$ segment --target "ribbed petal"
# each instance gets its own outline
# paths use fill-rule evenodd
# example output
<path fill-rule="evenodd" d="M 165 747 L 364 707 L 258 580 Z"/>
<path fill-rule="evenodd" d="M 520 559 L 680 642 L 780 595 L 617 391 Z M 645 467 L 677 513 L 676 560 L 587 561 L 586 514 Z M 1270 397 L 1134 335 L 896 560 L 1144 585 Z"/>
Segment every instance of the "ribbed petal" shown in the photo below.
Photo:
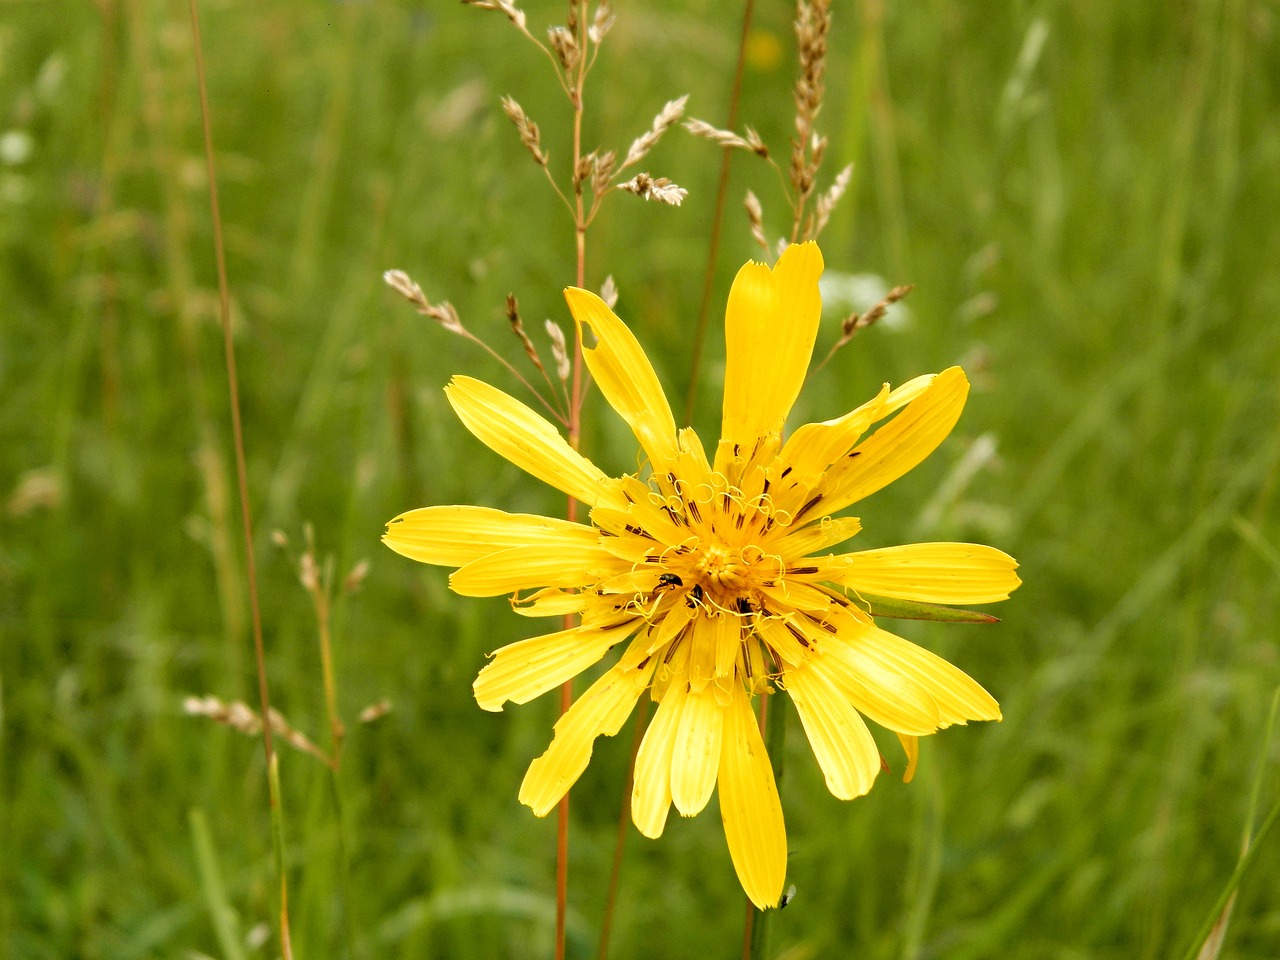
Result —
<path fill-rule="evenodd" d="M 891 389 L 885 383 L 876 397 L 840 418 L 822 422 L 805 424 L 796 429 L 788 438 L 777 460 L 784 467 L 791 467 L 794 473 L 801 477 L 811 477 L 821 473 L 850 450 L 869 426 L 892 411 L 886 408 Z"/>
<path fill-rule="evenodd" d="M 530 807 L 536 816 L 544 816 L 554 807 L 587 767 L 596 737 L 615 735 L 634 707 L 636 701 L 645 688 L 653 668 L 651 662 L 647 668 L 629 670 L 616 667 L 605 673 L 557 721 L 553 740 L 546 752 L 531 763 L 520 789 L 519 800 Z"/>
<path fill-rule="evenodd" d="M 669 686 L 645 732 L 634 766 L 632 802 L 632 818 L 638 830 L 647 837 L 654 838 L 661 836 L 672 800 L 670 784 L 673 752 L 687 695 L 686 684 L 675 682 Z"/>
<path fill-rule="evenodd" d="M 833 580 L 858 591 L 873 595 L 944 604 L 978 604 L 1004 600 L 1021 582 L 1014 572 L 1018 565 L 1013 558 L 993 547 L 964 543 L 924 543 L 891 547 L 848 554 L 844 558 L 850 565 Z"/>
<path fill-rule="evenodd" d="M 750 900 L 761 910 L 775 906 L 781 895 L 786 874 L 787 848 L 783 814 L 769 758 L 747 695 L 739 689 L 725 713 L 725 726 L 719 774 L 719 802 L 729 851 L 738 877 Z"/>
<path fill-rule="evenodd" d="M 600 533 L 591 527 L 558 519 L 526 514 L 514 514 L 481 506 L 433 506 L 405 512 L 389 522 L 383 540 L 392 550 L 420 562 L 448 566 L 460 566 L 491 553 L 517 546 L 545 546 L 550 547 L 592 545 L 598 541 Z"/>
<path fill-rule="evenodd" d="M 776 552 L 785 558 L 805 557 L 814 552 L 847 540 L 857 534 L 861 528 L 860 519 L 851 517 L 837 518 L 825 517 L 820 520 L 785 536 L 776 548 Z"/>
<path fill-rule="evenodd" d="M 823 658 L 817 658 L 804 667 L 785 670 L 785 683 L 831 793 L 839 799 L 852 799 L 869 791 L 880 768 L 880 755 L 874 740 L 861 717 L 842 693 L 823 673 Z"/>
<path fill-rule="evenodd" d="M 672 799 L 678 811 L 685 816 L 694 816 L 705 807 L 713 791 L 720 762 L 725 710 L 717 701 L 713 687 L 708 687 L 701 691 L 690 691 L 685 701 L 672 752 L 670 787 Z"/>
<path fill-rule="evenodd" d="M 893 697 L 902 686 L 915 686 L 927 693 L 937 705 L 940 725 L 962 724 L 969 720 L 1000 720 L 1001 716 L 998 704 L 985 689 L 961 670 L 942 658 L 904 639 L 873 626 L 867 626 L 847 647 L 860 662 L 866 685 L 880 687 L 879 693 L 886 698 Z M 902 729 L 898 731 L 918 735 L 930 732 L 916 729 Z"/>
<path fill-rule="evenodd" d="M 590 461 L 572 448 L 553 425 L 524 404 L 495 387 L 469 377 L 455 376 L 445 390 L 448 399 L 465 426 L 479 439 L 496 452 L 533 476 L 591 506 L 601 503 L 623 504 L 615 483 Z"/>
<path fill-rule="evenodd" d="M 780 432 L 803 383 L 809 365 L 821 313 L 818 279 L 823 269 L 823 259 L 815 242 L 789 246 L 772 269 L 760 263 L 749 263 L 740 270 L 732 285 L 726 311 L 726 366 L 721 437 L 748 449 L 758 437 Z"/>
<path fill-rule="evenodd" d="M 871 655 L 864 647 L 843 637 L 823 642 L 821 637 L 815 637 L 815 642 L 822 643 L 823 668 L 826 675 L 842 692 L 860 713 L 887 729 L 911 735 L 927 735 L 935 732 L 943 722 L 938 704 L 918 679 L 904 674 L 882 658 Z"/>
<path fill-rule="evenodd" d="M 566 543 L 557 547 L 547 546 L 514 547 L 485 555 L 461 567 L 449 577 L 450 588 L 462 596 L 496 596 L 522 590 L 544 587 L 577 587 L 592 583 L 621 569 L 625 566 L 608 552 L 594 544 Z"/>
<path fill-rule="evenodd" d="M 473 691 L 480 708 L 498 712 L 506 701 L 522 704 L 561 684 L 599 661 L 609 649 L 629 636 L 642 621 L 635 619 L 607 628 L 580 627 L 516 642 L 498 650 L 473 682 Z"/>
<path fill-rule="evenodd" d="M 512 608 L 517 614 L 528 617 L 543 617 L 562 616 L 581 612 L 586 604 L 590 595 L 577 592 L 571 592 L 558 588 L 548 588 L 512 602 Z"/>
<path fill-rule="evenodd" d="M 939 374 L 899 414 L 856 447 L 852 452 L 829 470 L 822 507 L 823 513 L 833 513 L 879 490 L 922 462 L 950 433 L 961 414 L 968 392 L 968 382 L 960 367 L 952 367 Z"/>
<path fill-rule="evenodd" d="M 577 324 L 589 326 L 598 340 L 593 348 L 583 339 L 584 360 L 606 400 L 631 427 L 649 457 L 656 473 L 669 469 L 679 452 L 675 422 L 664 392 L 647 356 L 631 331 L 596 294 L 570 286 L 564 293 Z"/>

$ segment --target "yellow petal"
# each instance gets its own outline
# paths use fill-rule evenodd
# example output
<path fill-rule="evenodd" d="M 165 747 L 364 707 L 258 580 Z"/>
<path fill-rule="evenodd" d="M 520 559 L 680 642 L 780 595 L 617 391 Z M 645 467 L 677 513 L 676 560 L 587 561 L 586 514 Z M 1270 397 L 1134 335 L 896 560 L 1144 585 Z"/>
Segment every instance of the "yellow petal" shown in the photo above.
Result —
<path fill-rule="evenodd" d="M 512 608 L 517 614 L 528 617 L 543 617 L 562 616 L 581 612 L 586 604 L 590 595 L 578 592 L 571 592 L 558 588 L 546 588 L 526 597 L 512 600 Z"/>
<path fill-rule="evenodd" d="M 448 566 L 460 566 L 481 557 L 510 547 L 539 545 L 552 547 L 594 544 L 599 540 L 599 533 L 591 527 L 558 519 L 526 514 L 513 514 L 481 506 L 433 506 L 405 512 L 389 522 L 382 541 L 396 552 L 420 562 Z"/>
<path fill-rule="evenodd" d="M 608 627 L 578 627 L 513 643 L 498 650 L 473 682 L 473 692 L 480 708 L 498 712 L 506 701 L 522 704 L 561 684 L 599 661 L 609 649 L 632 633 L 641 621 L 634 619 Z"/>
<path fill-rule="evenodd" d="M 904 474 L 924 460 L 952 430 L 962 411 L 968 392 L 968 382 L 960 367 L 952 367 L 939 374 L 898 414 L 828 470 L 822 513 L 832 513 L 873 493 Z"/>
<path fill-rule="evenodd" d="M 673 750 L 686 698 L 687 686 L 682 683 L 672 683 L 659 704 L 656 712 L 645 733 L 635 761 L 633 778 L 632 817 L 637 828 L 645 837 L 656 838 L 662 834 L 672 799 L 670 785 Z"/>
<path fill-rule="evenodd" d="M 1013 558 L 993 547 L 963 543 L 921 543 L 865 551 L 846 555 L 850 565 L 833 580 L 838 583 L 868 594 L 941 604 L 978 604 L 1004 600 L 1021 582 L 1014 572 L 1018 565 Z"/>
<path fill-rule="evenodd" d="M 600 736 L 612 736 L 616 734 L 645 688 L 653 666 L 651 662 L 646 668 L 628 670 L 616 667 L 605 673 L 557 721 L 553 740 L 546 752 L 531 763 L 520 789 L 519 800 L 530 807 L 536 816 L 545 816 L 578 779 L 589 763 L 595 739 Z"/>
<path fill-rule="evenodd" d="M 772 650 L 788 664 L 798 665 L 807 661 L 812 655 L 809 651 L 809 641 L 799 629 L 788 625 L 789 621 L 772 617 L 759 617 L 755 623 L 756 633 Z"/>
<path fill-rule="evenodd" d="M 709 687 L 700 691 L 690 691 L 685 700 L 671 755 L 671 771 L 670 786 L 672 799 L 678 811 L 685 816 L 694 816 L 705 807 L 715 786 L 721 755 L 725 711 L 717 702 L 713 688 Z"/>
<path fill-rule="evenodd" d="M 823 269 L 823 258 L 815 242 L 789 246 L 772 270 L 764 264 L 748 263 L 739 272 L 731 288 L 726 311 L 726 366 L 721 436 L 726 440 L 747 448 L 765 434 L 780 432 L 806 376 L 821 313 L 818 279 Z"/>
<path fill-rule="evenodd" d="M 884 696 L 893 696 L 900 686 L 913 685 L 925 691 L 937 703 L 940 725 L 962 724 L 969 720 L 1000 720 L 1001 716 L 998 704 L 985 689 L 965 673 L 944 659 L 904 639 L 873 626 L 868 626 L 847 646 L 866 671 L 868 686 L 879 685 Z M 918 735 L 929 731 L 900 730 Z M 876 680 L 870 679 L 874 668 Z"/>
<path fill-rule="evenodd" d="M 825 675 L 836 685 L 858 711 L 881 726 L 899 733 L 914 735 L 927 735 L 936 731 L 943 722 L 941 712 L 935 700 L 915 677 L 906 675 L 842 637 L 823 644 L 821 658 Z"/>
<path fill-rule="evenodd" d="M 820 657 L 804 667 L 785 670 L 785 683 L 831 793 L 839 799 L 852 799 L 869 791 L 880 768 L 880 755 L 874 740 L 862 719 L 849 701 L 825 675 Z"/>
<path fill-rule="evenodd" d="M 857 534 L 862 527 L 858 518 L 847 517 L 841 518 L 824 517 L 820 520 L 786 535 L 778 545 L 776 552 L 784 558 L 805 557 L 814 552 L 847 540 Z"/>
<path fill-rule="evenodd" d="M 738 877 L 750 900 L 761 910 L 775 906 L 781 895 L 786 874 L 787 848 L 783 814 L 769 758 L 748 698 L 740 688 L 725 713 L 723 745 L 719 773 L 719 802 L 729 851 Z"/>
<path fill-rule="evenodd" d="M 607 401 L 630 426 L 651 460 L 655 472 L 667 471 L 679 452 L 675 422 L 665 395 L 649 360 L 632 332 L 596 294 L 571 286 L 565 290 L 565 296 L 576 323 L 590 327 L 598 341 L 592 348 L 582 339 L 584 360 Z"/>
<path fill-rule="evenodd" d="M 590 461 L 572 448 L 553 425 L 524 404 L 495 387 L 469 377 L 456 375 L 444 391 L 461 421 L 476 437 L 496 452 L 530 474 L 590 506 L 605 502 L 624 504 L 615 483 Z"/>
<path fill-rule="evenodd" d="M 595 544 L 565 543 L 558 547 L 544 546 L 513 547 L 483 556 L 464 565 L 449 577 L 450 588 L 462 596 L 496 596 L 522 590 L 544 587 L 577 587 L 592 583 L 619 569 L 621 562 Z"/>
<path fill-rule="evenodd" d="M 903 776 L 903 783 L 910 783 L 915 775 L 918 763 L 918 754 L 919 748 L 918 737 L 899 733 L 897 735 L 906 755 L 907 763 Z"/>
<path fill-rule="evenodd" d="M 890 393 L 889 384 L 884 384 L 876 397 L 840 418 L 822 422 L 805 424 L 796 429 L 788 438 L 778 457 L 780 470 L 790 467 L 797 477 L 811 477 L 822 473 L 833 463 L 848 452 L 870 425 L 888 414 L 887 403 Z"/>

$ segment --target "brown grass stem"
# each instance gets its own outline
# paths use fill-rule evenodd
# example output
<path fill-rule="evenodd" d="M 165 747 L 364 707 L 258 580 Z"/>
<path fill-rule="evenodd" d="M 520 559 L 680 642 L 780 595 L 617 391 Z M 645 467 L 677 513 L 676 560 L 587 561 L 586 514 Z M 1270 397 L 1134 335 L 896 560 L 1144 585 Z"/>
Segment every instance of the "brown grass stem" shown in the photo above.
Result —
<path fill-rule="evenodd" d="M 642 699 L 636 709 L 633 738 L 620 807 L 614 852 L 601 927 L 601 932 L 596 960 L 606 960 L 611 934 L 613 917 L 630 819 L 631 797 L 634 780 L 634 766 L 647 724 L 648 714 L 648 701 Z"/>
<path fill-rule="evenodd" d="M 569 96 L 573 113 L 571 173 L 574 197 L 575 280 L 577 287 L 585 287 L 586 237 L 588 224 L 583 193 L 583 179 L 579 174 L 582 157 L 582 134 L 585 84 L 588 56 L 587 7 L 586 0 L 570 0 L 576 13 L 574 17 L 578 47 L 582 53 L 578 61 L 576 75 Z M 568 862 L 569 791 L 566 791 L 557 808 L 556 913 L 555 959 L 564 960 L 566 947 Z M 583 358 L 580 328 L 575 325 L 568 430 L 568 439 L 572 449 L 579 449 L 581 435 L 581 411 L 584 398 Z M 561 686 L 559 710 L 562 717 L 573 704 L 573 682 L 571 678 Z M 566 518 L 572 522 L 578 518 L 578 501 L 570 496 L 566 506 Z M 575 625 L 573 615 L 565 617 L 566 630 Z"/>
<path fill-rule="evenodd" d="M 691 425 L 697 393 L 698 379 L 708 320 L 711 299 L 714 287 L 715 272 L 734 148 L 726 147 L 722 150 L 721 163 L 700 301 L 695 330 L 683 422 L 687 426 Z M 740 104 L 747 45 L 754 8 L 754 0 L 745 0 L 739 46 L 726 127 L 736 131 Z"/>
<path fill-rule="evenodd" d="M 222 329 L 238 487 L 246 560 L 246 576 L 250 606 L 261 715 L 266 718 L 271 715 L 254 549 L 252 518 L 248 495 L 247 472 L 230 311 L 230 298 L 216 172 L 206 77 L 197 0 L 189 0 L 194 56 L 200 105 L 219 294 L 219 314 Z M 263 722 L 263 745 L 268 773 L 269 801 L 275 827 L 273 833 L 278 839 L 281 833 L 275 757 L 270 722 Z M 282 857 L 278 851 L 276 859 L 280 891 L 280 940 L 284 957 L 291 957 L 287 907 L 287 880 Z"/>

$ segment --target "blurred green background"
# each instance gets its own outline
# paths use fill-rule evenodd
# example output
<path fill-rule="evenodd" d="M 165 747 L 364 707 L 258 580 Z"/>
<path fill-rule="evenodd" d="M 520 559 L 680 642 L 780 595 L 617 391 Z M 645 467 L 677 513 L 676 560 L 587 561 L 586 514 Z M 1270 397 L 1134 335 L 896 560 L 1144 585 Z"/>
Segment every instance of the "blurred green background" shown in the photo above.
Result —
<path fill-rule="evenodd" d="M 1280 742 L 1265 742 L 1268 709 L 1279 680 L 1280 527 L 1276 509 L 1280 435 L 1280 7 L 1272 0 L 864 3 L 836 4 L 823 127 L 832 140 L 826 175 L 855 162 L 854 187 L 823 238 L 829 274 L 871 275 L 846 287 L 916 282 L 901 321 L 866 330 L 808 385 L 796 418 L 838 416 L 888 382 L 964 362 L 976 388 L 956 434 L 923 466 L 861 506 L 865 545 L 949 538 L 992 542 L 1019 558 L 1025 583 L 990 628 L 924 624 L 904 631 L 975 675 L 1003 704 L 1004 723 L 953 729 L 925 743 L 915 783 L 884 775 L 866 799 L 834 801 L 793 722 L 782 789 L 797 897 L 772 923 L 775 957 L 1150 958 L 1182 955 L 1236 863 L 1256 782 L 1262 815 L 1280 792 Z M 457 371 L 512 386 L 494 362 L 413 312 L 380 282 L 383 269 L 400 267 L 518 362 L 501 303 L 513 291 L 531 328 L 566 314 L 559 292 L 574 274 L 570 224 L 497 106 L 512 92 L 541 126 L 555 164 L 569 156 L 565 108 L 546 61 L 499 16 L 447 3 L 210 1 L 202 9 L 232 289 L 272 696 L 294 726 L 327 743 L 315 618 L 294 566 L 307 521 L 340 580 L 361 558 L 372 564 L 362 589 L 334 601 L 337 697 L 351 730 L 338 783 L 345 837 L 324 766 L 285 747 L 282 770 L 294 944 L 298 957 L 550 957 L 554 900 L 554 819 L 536 820 L 515 799 L 525 765 L 550 741 L 553 698 L 492 716 L 476 709 L 469 687 L 485 653 L 536 628 L 496 601 L 465 601 L 447 593 L 445 572 L 406 562 L 378 545 L 383 522 L 411 506 L 460 502 L 556 513 L 563 499 L 488 453 L 451 415 L 440 388 Z M 255 698 L 190 26 L 178 0 L 0 4 L 0 954 L 16 958 L 275 957 L 273 872 L 261 742 L 181 711 L 185 695 Z M 645 163 L 691 191 L 679 211 L 614 195 L 589 236 L 588 284 L 616 277 L 621 301 L 680 409 L 718 172 L 718 148 L 675 129 Z M 588 91 L 587 142 L 624 150 L 668 98 L 690 93 L 690 114 L 723 124 L 740 25 L 738 4 L 693 1 L 620 7 Z M 611 958 L 738 955 L 742 903 L 714 808 L 650 843 L 630 830 Z M 595 955 L 631 726 L 597 752 L 572 798 L 570 956 Z M 718 422 L 720 308 L 734 270 L 755 253 L 739 203 L 747 185 L 761 196 L 772 235 L 787 225 L 775 176 L 745 153 L 736 159 L 696 422 L 708 437 Z M 742 114 L 786 160 L 794 72 L 789 3 L 758 3 Z M 1280 956 L 1280 843 L 1273 837 L 1240 892 L 1223 957 Z M 634 441 L 596 402 L 585 447 L 611 473 L 635 469 Z M 563 3 L 527 2 L 533 33 L 563 19 Z M 355 715 L 385 697 L 394 711 L 366 726 Z M 819 350 L 839 332 L 833 311 Z M 231 910 L 214 922 L 219 888 Z"/>

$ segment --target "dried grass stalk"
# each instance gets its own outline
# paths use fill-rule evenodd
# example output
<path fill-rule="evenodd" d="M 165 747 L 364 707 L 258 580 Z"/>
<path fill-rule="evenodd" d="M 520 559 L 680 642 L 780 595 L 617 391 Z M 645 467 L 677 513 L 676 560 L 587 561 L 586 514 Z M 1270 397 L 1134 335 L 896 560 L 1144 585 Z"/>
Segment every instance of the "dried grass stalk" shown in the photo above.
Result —
<path fill-rule="evenodd" d="M 514 294 L 509 293 L 506 298 L 505 305 L 505 311 L 512 331 L 521 342 L 526 354 L 534 365 L 540 371 L 546 371 L 534 344 L 526 332 L 519 314 L 518 301 Z"/>
<path fill-rule="evenodd" d="M 383 277 L 384 281 L 412 304 L 420 313 L 438 322 L 446 330 L 457 335 L 470 336 L 463 326 L 455 308 L 447 301 L 437 304 L 430 303 L 419 286 L 402 270 L 395 269 L 384 272 Z"/>
<path fill-rule="evenodd" d="M 721 129 L 703 121 L 691 118 L 682 125 L 693 135 L 714 141 L 725 147 L 743 149 L 753 153 L 764 159 L 768 159 L 769 151 L 757 131 L 748 126 L 745 135 L 740 136 L 732 131 Z"/>
<path fill-rule="evenodd" d="M 535 161 L 541 166 L 545 168 L 549 160 L 549 155 L 541 149 L 540 131 L 536 123 L 529 118 L 519 103 L 507 95 L 501 99 L 504 112 L 516 127 L 522 143 L 528 150 Z"/>
<path fill-rule="evenodd" d="M 830 215 L 848 188 L 852 177 L 853 165 L 849 164 L 841 170 L 830 187 L 818 197 L 805 234 L 806 239 L 816 239 L 829 222 Z"/>
<path fill-rule="evenodd" d="M 461 0 L 465 5 L 469 5 L 479 9 L 500 11 L 506 14 L 510 21 L 523 31 L 527 31 L 525 14 L 510 0 Z"/>
<path fill-rule="evenodd" d="M 571 373 L 571 364 L 565 335 L 560 326 L 548 318 L 545 322 L 546 329 L 551 342 L 553 358 L 556 364 L 556 372 L 558 377 L 563 383 L 567 383 Z"/>
<path fill-rule="evenodd" d="M 825 65 L 830 24 L 830 0 L 798 0 L 795 27 L 799 58 L 799 72 L 794 92 L 796 111 L 795 124 L 796 130 L 789 172 L 798 203 L 802 204 L 812 190 L 825 141 L 814 134 L 814 124 L 825 96 Z"/>
<path fill-rule="evenodd" d="M 683 116 L 688 96 L 686 95 L 668 102 L 654 119 L 649 130 L 632 143 L 620 168 L 622 170 L 638 162 L 655 146 L 665 132 Z"/>
<path fill-rule="evenodd" d="M 748 190 L 744 200 L 744 206 L 746 210 L 752 236 L 762 249 L 766 257 L 769 255 L 770 249 L 764 230 L 762 206 L 757 196 L 752 191 Z"/>

